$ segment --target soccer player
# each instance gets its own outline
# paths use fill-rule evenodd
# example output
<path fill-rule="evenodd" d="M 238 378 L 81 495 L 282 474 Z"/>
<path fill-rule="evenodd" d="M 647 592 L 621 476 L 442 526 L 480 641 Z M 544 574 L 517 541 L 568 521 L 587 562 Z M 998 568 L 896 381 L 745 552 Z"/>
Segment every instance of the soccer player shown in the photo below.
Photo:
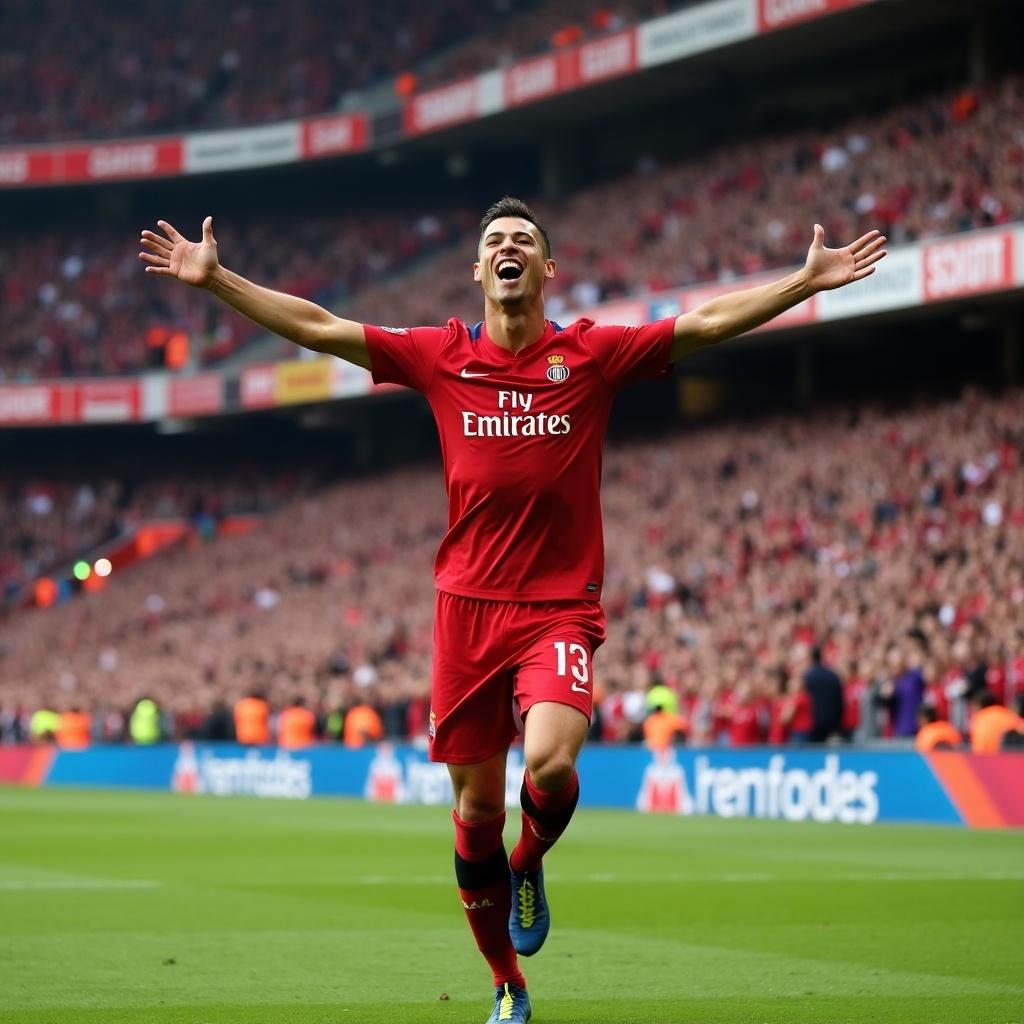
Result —
<path fill-rule="evenodd" d="M 474 327 L 452 318 L 444 327 L 380 328 L 343 319 L 310 302 L 257 286 L 220 265 L 210 216 L 203 222 L 201 242 L 188 241 L 167 221 L 141 233 L 147 272 L 206 289 L 262 326 L 312 351 L 328 353 L 370 370 L 375 381 L 403 384 L 425 394 L 437 422 L 444 459 L 450 522 L 435 563 L 436 604 L 429 742 L 430 758 L 447 763 L 454 788 L 455 872 L 460 896 L 476 942 L 492 971 L 496 994 L 490 1022 L 524 1023 L 533 1014 L 517 955 L 533 955 L 546 940 L 550 918 L 543 880 L 542 859 L 568 826 L 580 793 L 575 763 L 587 733 L 592 706 L 592 658 L 606 635 L 602 609 L 603 547 L 599 492 L 603 437 L 615 392 L 635 378 L 668 376 L 672 363 L 703 345 L 719 343 L 757 327 L 817 292 L 864 279 L 884 255 L 885 238 L 873 230 L 848 246 L 829 250 L 817 224 L 804 268 L 768 285 L 717 297 L 690 312 L 639 327 L 597 326 L 586 318 L 564 327 L 545 318 L 544 285 L 557 274 L 548 235 L 525 203 L 507 196 L 492 206 L 483 217 L 472 274 L 483 290 L 484 320 Z M 520 838 L 508 858 L 503 847 L 506 754 L 517 733 L 516 709 L 523 720 L 525 761 Z"/>

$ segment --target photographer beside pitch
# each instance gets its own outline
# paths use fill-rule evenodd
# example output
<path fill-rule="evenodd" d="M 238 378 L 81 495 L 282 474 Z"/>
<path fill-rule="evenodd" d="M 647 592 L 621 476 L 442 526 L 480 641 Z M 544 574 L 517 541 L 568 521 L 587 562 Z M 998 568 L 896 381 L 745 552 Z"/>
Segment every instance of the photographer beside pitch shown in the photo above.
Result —
<path fill-rule="evenodd" d="M 210 216 L 204 222 L 202 242 L 191 242 L 165 221 L 157 222 L 164 234 L 142 231 L 146 272 L 201 287 L 267 329 L 313 351 L 332 354 L 371 371 L 375 381 L 403 384 L 426 395 L 437 422 L 444 459 L 450 523 L 435 560 L 436 603 L 429 747 L 430 759 L 447 763 L 455 792 L 455 868 L 459 892 L 476 942 L 492 970 L 495 991 L 491 1022 L 524 1023 L 533 1015 L 517 956 L 537 953 L 547 936 L 550 920 L 543 882 L 542 858 L 568 826 L 580 792 L 574 764 L 587 734 L 592 706 L 591 660 L 606 635 L 600 599 L 604 558 L 599 495 L 603 437 L 614 394 L 632 379 L 667 376 L 673 362 L 704 345 L 722 342 L 762 324 L 816 293 L 864 279 L 885 254 L 884 237 L 874 230 L 841 249 L 826 249 L 822 226 L 817 224 L 804 268 L 769 285 L 719 296 L 688 313 L 639 327 L 597 326 L 585 318 L 563 329 L 544 317 L 544 283 L 557 273 L 547 234 L 524 202 L 507 197 L 492 205 L 483 218 L 473 274 L 484 292 L 484 321 L 472 328 L 453 318 L 444 327 L 380 328 L 339 318 L 314 303 L 255 285 L 220 265 Z M 516 735 L 515 706 L 523 717 L 525 763 L 521 835 L 509 858 L 504 849 L 506 751 Z"/>

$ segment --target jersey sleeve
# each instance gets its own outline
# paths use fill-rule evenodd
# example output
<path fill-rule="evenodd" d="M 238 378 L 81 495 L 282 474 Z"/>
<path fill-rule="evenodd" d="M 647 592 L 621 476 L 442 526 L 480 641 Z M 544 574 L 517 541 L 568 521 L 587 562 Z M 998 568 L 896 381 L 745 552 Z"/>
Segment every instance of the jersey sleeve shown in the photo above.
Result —
<path fill-rule="evenodd" d="M 372 379 L 378 384 L 386 383 L 397 384 L 422 392 L 428 388 L 443 345 L 449 334 L 449 328 L 434 327 L 395 328 L 364 325 L 364 336 L 370 359 Z"/>
<path fill-rule="evenodd" d="M 582 333 L 604 378 L 612 388 L 617 389 L 630 382 L 638 379 L 667 377 L 671 370 L 670 351 L 674 338 L 675 316 L 637 327 L 589 325 Z"/>

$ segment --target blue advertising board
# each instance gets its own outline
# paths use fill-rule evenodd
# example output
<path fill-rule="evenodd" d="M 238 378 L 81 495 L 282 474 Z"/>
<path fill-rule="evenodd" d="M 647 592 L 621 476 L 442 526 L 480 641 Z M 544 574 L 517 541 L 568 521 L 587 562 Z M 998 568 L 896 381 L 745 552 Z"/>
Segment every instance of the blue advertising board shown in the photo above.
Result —
<path fill-rule="evenodd" d="M 643 747 L 596 746 L 586 747 L 579 758 L 583 806 L 627 808 L 647 813 L 692 814 L 860 824 L 889 821 L 961 824 L 963 819 L 926 759 L 913 752 L 872 752 L 834 748 L 673 749 L 656 755 Z M 353 750 L 334 746 L 320 746 L 294 752 L 232 745 L 186 743 L 179 746 L 105 747 L 56 754 L 44 784 L 163 789 L 183 793 L 301 799 L 316 796 L 343 796 L 383 802 L 447 805 L 452 799 L 446 766 L 429 762 L 423 748 L 385 744 Z M 508 805 L 517 806 L 523 770 L 521 749 L 510 752 L 507 791 Z"/>

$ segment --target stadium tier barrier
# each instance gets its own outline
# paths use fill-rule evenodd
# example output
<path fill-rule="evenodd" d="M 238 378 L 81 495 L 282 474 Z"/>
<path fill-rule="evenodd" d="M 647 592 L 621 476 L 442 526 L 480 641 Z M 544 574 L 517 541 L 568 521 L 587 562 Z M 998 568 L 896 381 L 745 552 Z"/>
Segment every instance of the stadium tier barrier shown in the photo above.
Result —
<path fill-rule="evenodd" d="M 580 766 L 583 806 L 631 809 L 648 813 L 868 824 L 879 822 L 909 822 L 995 828 L 1024 827 L 1024 756 L 1015 753 L 983 755 L 946 751 L 929 754 L 825 748 L 817 750 L 771 747 L 742 749 L 685 748 L 654 754 L 642 747 L 590 747 L 581 752 Z M 143 748 L 110 746 L 74 752 L 39 746 L 0 747 L 0 782 L 39 786 L 88 786 L 172 791 L 177 793 L 295 799 L 323 796 L 361 798 L 376 802 L 449 805 L 451 789 L 446 766 L 429 762 L 422 748 L 386 744 L 358 749 L 315 747 L 300 751 L 186 743 Z M 523 765 L 521 753 L 514 747 L 509 762 L 507 803 L 518 807 Z"/>

